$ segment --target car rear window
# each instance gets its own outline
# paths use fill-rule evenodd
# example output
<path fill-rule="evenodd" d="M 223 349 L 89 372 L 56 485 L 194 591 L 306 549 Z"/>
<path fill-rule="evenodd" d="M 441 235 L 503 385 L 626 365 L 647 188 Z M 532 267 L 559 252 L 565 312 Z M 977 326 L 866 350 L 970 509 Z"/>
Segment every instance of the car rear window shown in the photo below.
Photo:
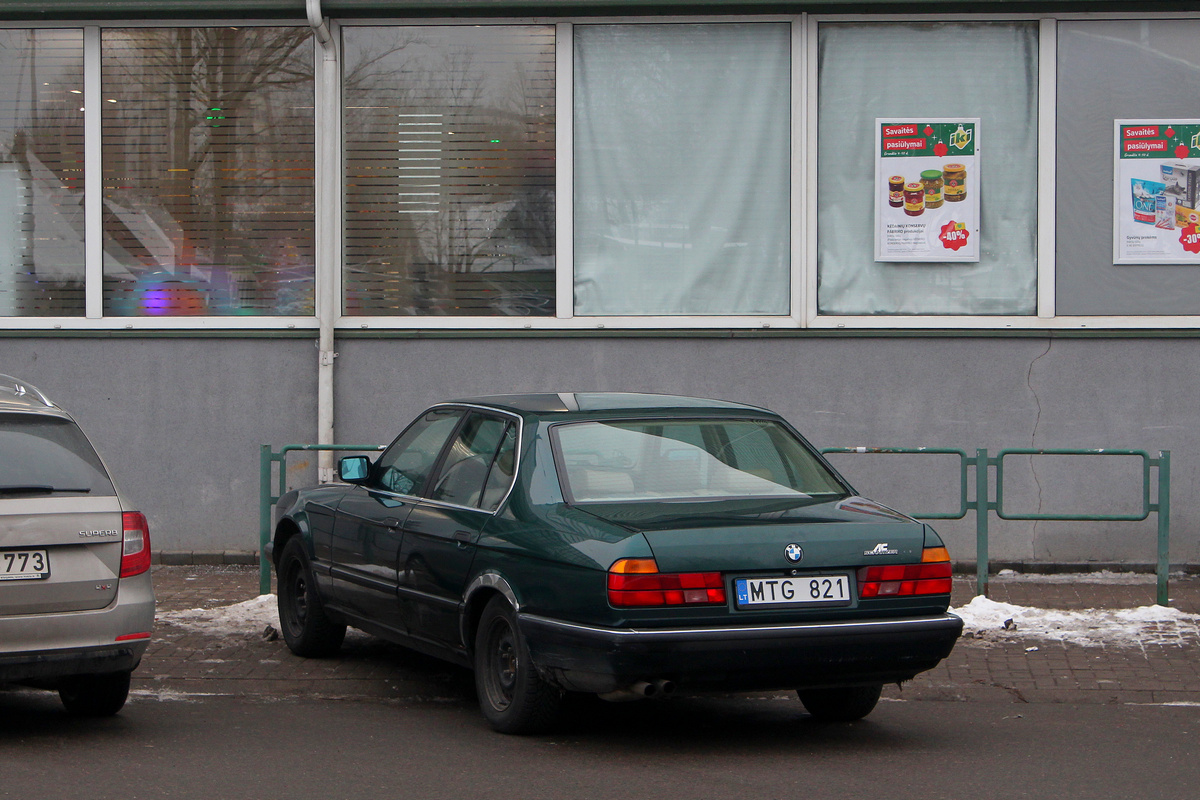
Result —
<path fill-rule="evenodd" d="M 553 439 L 564 487 L 571 502 L 603 502 L 743 498 L 801 498 L 845 495 L 846 489 L 807 447 L 781 425 L 771 420 L 682 420 L 678 419 L 567 423 L 553 427 Z"/>
<path fill-rule="evenodd" d="M 16 414 L 0 414 L 0 498 L 21 495 L 66 494 L 115 495 L 115 489 L 97 454 L 79 428 L 71 420 L 36 415 Z"/>

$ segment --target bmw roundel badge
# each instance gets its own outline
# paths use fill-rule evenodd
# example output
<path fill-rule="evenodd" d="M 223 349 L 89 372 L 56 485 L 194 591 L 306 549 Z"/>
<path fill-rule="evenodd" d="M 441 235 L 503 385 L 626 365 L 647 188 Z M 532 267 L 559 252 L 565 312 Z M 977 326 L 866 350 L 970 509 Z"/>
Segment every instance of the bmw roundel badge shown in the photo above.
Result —
<path fill-rule="evenodd" d="M 786 545 L 785 551 L 785 555 L 788 561 L 792 563 L 797 563 L 801 561 L 803 557 L 803 551 L 800 545 L 793 543 Z"/>

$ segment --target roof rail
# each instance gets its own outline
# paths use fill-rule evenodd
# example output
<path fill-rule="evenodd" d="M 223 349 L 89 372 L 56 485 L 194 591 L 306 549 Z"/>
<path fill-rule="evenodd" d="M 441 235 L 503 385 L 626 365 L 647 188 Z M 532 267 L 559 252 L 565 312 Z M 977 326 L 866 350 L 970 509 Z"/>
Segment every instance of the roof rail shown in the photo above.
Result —
<path fill-rule="evenodd" d="M 0 390 L 18 397 L 26 397 L 30 396 L 49 407 L 56 406 L 41 390 L 29 383 L 5 374 L 0 374 Z"/>

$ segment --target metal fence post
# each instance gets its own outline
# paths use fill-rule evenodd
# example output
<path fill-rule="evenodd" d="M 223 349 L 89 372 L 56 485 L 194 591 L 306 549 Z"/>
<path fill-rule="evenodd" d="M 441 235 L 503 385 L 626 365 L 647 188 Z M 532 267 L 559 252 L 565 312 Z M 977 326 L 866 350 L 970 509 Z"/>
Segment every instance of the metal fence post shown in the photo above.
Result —
<path fill-rule="evenodd" d="M 260 495 L 259 568 L 260 578 L 259 591 L 260 595 L 270 594 L 270 566 L 266 558 L 265 549 L 270 537 L 272 498 L 270 481 L 272 458 L 271 446 L 263 443 L 260 447 Z"/>
<path fill-rule="evenodd" d="M 1170 451 L 1160 451 L 1158 461 L 1158 490 L 1157 505 L 1158 527 L 1157 590 L 1157 605 L 1167 606 L 1169 602 L 1168 583 L 1169 561 L 1170 494 Z"/>
<path fill-rule="evenodd" d="M 976 514 L 977 580 L 977 595 L 987 596 L 989 563 L 988 536 L 988 518 L 990 509 L 988 460 L 987 449 L 976 449 L 975 467 L 976 471 L 976 491 L 975 510 Z"/>

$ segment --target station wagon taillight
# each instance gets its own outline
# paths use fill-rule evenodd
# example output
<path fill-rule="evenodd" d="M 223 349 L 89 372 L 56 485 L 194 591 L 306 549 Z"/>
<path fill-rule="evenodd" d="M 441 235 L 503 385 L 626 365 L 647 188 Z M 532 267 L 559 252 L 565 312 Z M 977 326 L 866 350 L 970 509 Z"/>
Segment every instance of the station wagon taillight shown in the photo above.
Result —
<path fill-rule="evenodd" d="M 946 547 L 924 548 L 922 563 L 863 567 L 859 569 L 857 574 L 860 598 L 949 594 L 952 587 L 952 569 Z"/>
<path fill-rule="evenodd" d="M 608 598 L 611 605 L 617 607 L 656 607 L 685 605 L 726 604 L 726 595 L 723 581 L 720 572 L 661 573 L 654 558 L 644 559 L 621 559 L 613 564 L 607 575 Z"/>
<path fill-rule="evenodd" d="M 151 562 L 150 539 L 146 517 L 140 512 L 123 512 L 124 533 L 120 578 L 130 577 L 143 573 L 150 568 Z"/>

